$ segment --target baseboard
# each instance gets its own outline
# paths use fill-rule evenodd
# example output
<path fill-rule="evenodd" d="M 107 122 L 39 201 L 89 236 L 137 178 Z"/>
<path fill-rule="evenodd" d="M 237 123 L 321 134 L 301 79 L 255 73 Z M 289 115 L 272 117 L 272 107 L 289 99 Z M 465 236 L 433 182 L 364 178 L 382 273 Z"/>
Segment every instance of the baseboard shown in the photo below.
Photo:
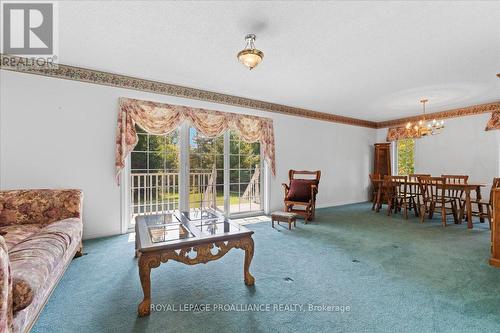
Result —
<path fill-rule="evenodd" d="M 83 240 L 87 240 L 99 238 L 101 238 L 115 236 L 123 234 L 119 232 L 117 233 L 97 233 L 85 235 L 83 238 Z"/>
<path fill-rule="evenodd" d="M 355 201 L 344 201 L 326 204 L 317 204 L 316 207 L 317 209 L 334 207 L 348 205 L 354 204 L 365 203 L 369 202 L 369 200 L 357 201 L 357 200 Z"/>

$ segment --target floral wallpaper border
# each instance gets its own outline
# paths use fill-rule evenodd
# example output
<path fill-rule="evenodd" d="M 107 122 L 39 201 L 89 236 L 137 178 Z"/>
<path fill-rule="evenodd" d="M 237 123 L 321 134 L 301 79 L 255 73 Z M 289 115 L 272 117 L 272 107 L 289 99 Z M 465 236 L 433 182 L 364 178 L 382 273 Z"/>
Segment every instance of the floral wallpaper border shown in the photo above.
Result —
<path fill-rule="evenodd" d="M 331 122 L 370 128 L 384 128 L 397 126 L 419 119 L 420 115 L 410 117 L 377 122 L 321 112 L 241 97 L 182 86 L 101 71 L 59 64 L 57 69 L 33 68 L 25 68 L 9 65 L 24 61 L 28 62 L 25 58 L 9 55 L 1 54 L 0 69 L 70 80 L 142 91 L 165 95 L 229 105 L 246 108 Z M 500 101 L 428 114 L 428 117 L 440 119 L 468 116 L 491 112 L 500 111 Z"/>
<path fill-rule="evenodd" d="M 434 119 L 439 120 L 444 119 L 461 117 L 493 112 L 500 111 L 500 101 L 490 103 L 471 106 L 439 112 L 431 113 L 426 114 L 426 119 Z M 381 128 L 392 127 L 405 124 L 409 122 L 413 122 L 417 121 L 421 119 L 422 115 L 386 121 L 380 122 L 377 123 L 377 128 Z"/>
<path fill-rule="evenodd" d="M 320 120 L 356 126 L 372 128 L 376 128 L 376 123 L 369 121 L 299 108 L 247 98 L 176 85 L 117 74 L 60 64 L 57 69 L 35 68 L 24 68 L 8 65 L 19 61 L 23 61 L 21 57 L 2 54 L 0 68 L 6 70 L 52 77 L 102 85 L 111 86 L 185 98 L 192 99 L 253 109 Z"/>

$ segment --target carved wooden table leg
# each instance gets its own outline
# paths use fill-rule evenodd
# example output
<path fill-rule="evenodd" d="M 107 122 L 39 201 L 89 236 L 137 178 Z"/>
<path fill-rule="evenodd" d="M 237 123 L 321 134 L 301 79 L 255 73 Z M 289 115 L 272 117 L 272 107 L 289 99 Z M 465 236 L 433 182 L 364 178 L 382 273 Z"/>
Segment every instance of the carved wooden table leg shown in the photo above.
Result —
<path fill-rule="evenodd" d="M 138 315 L 141 317 L 150 315 L 151 299 L 151 286 L 150 275 L 151 269 L 160 266 L 160 260 L 159 255 L 151 255 L 142 253 L 139 257 L 139 263 L 138 261 L 139 268 L 139 272 L 141 284 L 143 291 L 144 296 L 143 301 L 139 304 L 138 309 Z"/>
<path fill-rule="evenodd" d="M 254 249 L 254 243 L 253 238 L 250 237 L 242 239 L 241 244 L 242 242 L 242 247 L 245 251 L 244 268 L 244 281 L 247 286 L 251 286 L 254 285 L 255 279 L 250 273 L 249 270 L 251 262 L 253 257 Z"/>

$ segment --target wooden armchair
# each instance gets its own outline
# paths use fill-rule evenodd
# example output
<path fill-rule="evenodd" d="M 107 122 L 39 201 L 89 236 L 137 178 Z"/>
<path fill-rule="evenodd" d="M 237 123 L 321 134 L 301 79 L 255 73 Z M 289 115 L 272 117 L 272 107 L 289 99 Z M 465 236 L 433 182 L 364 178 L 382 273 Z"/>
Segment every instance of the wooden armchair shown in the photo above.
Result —
<path fill-rule="evenodd" d="M 490 195 L 489 200 L 475 199 L 471 199 L 471 203 L 477 205 L 478 209 L 477 211 L 472 210 L 472 216 L 477 216 L 480 218 L 487 218 L 491 229 L 492 225 L 493 194 L 494 190 L 500 188 L 500 178 L 493 178 L 492 186 L 490 190 Z M 463 206 L 465 206 L 465 200 L 463 200 Z"/>
<path fill-rule="evenodd" d="M 306 223 L 314 218 L 315 214 L 315 210 L 316 196 L 318 192 L 318 187 L 321 175 L 321 171 L 303 171 L 289 170 L 289 184 L 282 183 L 285 193 L 284 201 L 285 207 L 285 211 L 292 212 L 304 217 Z M 295 209 L 294 206 L 304 206 L 304 209 Z M 295 178 L 296 175 L 303 176 L 300 178 Z M 304 176 L 309 176 L 309 178 L 304 178 Z"/>

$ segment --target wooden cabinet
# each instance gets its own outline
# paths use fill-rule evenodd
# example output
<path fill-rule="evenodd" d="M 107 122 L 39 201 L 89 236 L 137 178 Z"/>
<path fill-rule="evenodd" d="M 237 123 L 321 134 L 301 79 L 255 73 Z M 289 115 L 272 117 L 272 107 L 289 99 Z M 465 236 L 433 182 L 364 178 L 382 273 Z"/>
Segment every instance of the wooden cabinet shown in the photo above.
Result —
<path fill-rule="evenodd" d="M 494 189 L 492 192 L 493 198 L 492 202 L 493 206 L 492 222 L 491 227 L 491 257 L 489 261 L 490 265 L 500 268 L 500 189 Z"/>
<path fill-rule="evenodd" d="M 374 157 L 374 169 L 373 174 L 380 174 L 382 178 L 386 175 L 391 175 L 391 160 L 390 153 L 391 143 L 374 143 L 375 150 Z"/>

